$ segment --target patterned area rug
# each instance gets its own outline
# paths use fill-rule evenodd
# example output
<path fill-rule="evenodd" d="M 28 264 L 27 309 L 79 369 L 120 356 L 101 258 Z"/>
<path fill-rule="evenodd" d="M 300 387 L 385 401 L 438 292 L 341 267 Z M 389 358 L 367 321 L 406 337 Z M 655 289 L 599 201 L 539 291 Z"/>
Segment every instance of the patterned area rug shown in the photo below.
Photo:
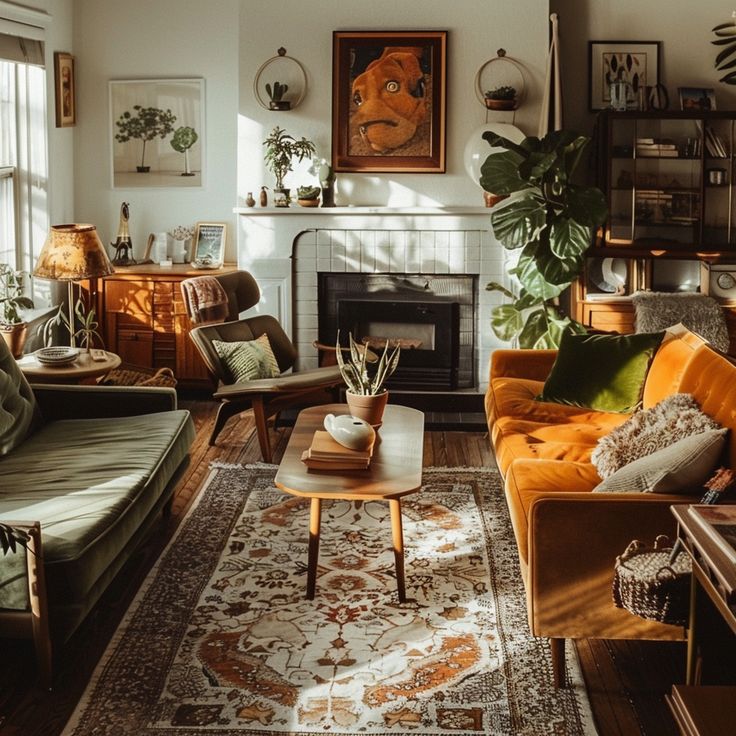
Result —
<path fill-rule="evenodd" d="M 495 470 L 427 469 L 422 492 L 403 499 L 408 603 L 398 604 L 387 503 L 324 503 L 316 600 L 305 601 L 308 501 L 283 494 L 273 487 L 275 466 L 257 465 L 213 469 L 193 508 L 139 592 L 64 732 L 66 736 L 177 735 L 310 734 L 467 734 L 585 735 L 596 733 L 576 659 L 567 657 L 572 687 L 554 690 L 547 642 L 529 636 L 516 550 L 498 474 Z"/>

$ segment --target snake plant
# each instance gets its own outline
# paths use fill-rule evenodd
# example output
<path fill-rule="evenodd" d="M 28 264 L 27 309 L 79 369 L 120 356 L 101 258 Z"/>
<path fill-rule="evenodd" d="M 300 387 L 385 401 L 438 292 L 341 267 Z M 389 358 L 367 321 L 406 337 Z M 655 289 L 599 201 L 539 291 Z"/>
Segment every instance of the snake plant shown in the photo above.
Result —
<path fill-rule="evenodd" d="M 370 360 L 368 346 L 358 345 L 350 333 L 349 338 L 350 359 L 346 362 L 343 356 L 338 334 L 336 352 L 337 362 L 342 376 L 350 392 L 359 395 L 376 395 L 382 392 L 384 383 L 394 372 L 398 365 L 400 354 L 400 347 L 398 344 L 389 354 L 389 341 L 387 340 L 382 354 L 374 368 L 369 372 L 368 367 Z"/>

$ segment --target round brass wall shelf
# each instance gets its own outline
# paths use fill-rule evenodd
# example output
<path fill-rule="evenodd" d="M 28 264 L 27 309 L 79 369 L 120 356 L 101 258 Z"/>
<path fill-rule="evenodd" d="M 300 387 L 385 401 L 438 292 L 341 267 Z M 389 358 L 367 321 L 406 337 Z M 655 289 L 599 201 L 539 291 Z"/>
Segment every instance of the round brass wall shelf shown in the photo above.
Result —
<path fill-rule="evenodd" d="M 295 109 L 304 100 L 307 90 L 307 74 L 302 64 L 295 58 L 287 55 L 285 48 L 281 47 L 274 56 L 265 61 L 259 68 L 254 76 L 253 89 L 254 95 L 259 104 L 265 109 L 273 111 L 286 111 Z M 268 70 L 268 79 L 264 76 Z"/>
<path fill-rule="evenodd" d="M 502 48 L 497 51 L 497 56 L 486 61 L 477 71 L 474 84 L 476 95 L 479 101 L 486 109 L 496 111 L 510 111 L 518 109 L 524 101 L 526 86 L 523 65 L 516 59 L 506 55 L 506 50 Z M 517 92 L 513 99 L 492 100 L 486 97 L 486 92 L 501 87 L 513 87 Z M 509 104 L 493 105 L 498 102 Z"/>

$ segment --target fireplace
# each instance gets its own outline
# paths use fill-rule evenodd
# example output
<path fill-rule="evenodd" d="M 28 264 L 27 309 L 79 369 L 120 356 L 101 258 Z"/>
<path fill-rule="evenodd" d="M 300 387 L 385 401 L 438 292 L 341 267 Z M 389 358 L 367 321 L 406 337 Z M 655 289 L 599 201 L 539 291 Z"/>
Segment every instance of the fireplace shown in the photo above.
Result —
<path fill-rule="evenodd" d="M 473 371 L 474 339 L 473 321 L 475 278 L 469 275 L 369 274 L 321 273 L 318 277 L 318 314 L 319 340 L 325 344 L 333 344 L 339 329 L 342 345 L 347 344 L 349 332 L 359 342 L 367 344 L 375 351 L 382 351 L 386 342 L 402 344 L 400 365 L 388 383 L 389 388 L 428 391 L 444 391 L 473 386 L 475 379 Z"/>

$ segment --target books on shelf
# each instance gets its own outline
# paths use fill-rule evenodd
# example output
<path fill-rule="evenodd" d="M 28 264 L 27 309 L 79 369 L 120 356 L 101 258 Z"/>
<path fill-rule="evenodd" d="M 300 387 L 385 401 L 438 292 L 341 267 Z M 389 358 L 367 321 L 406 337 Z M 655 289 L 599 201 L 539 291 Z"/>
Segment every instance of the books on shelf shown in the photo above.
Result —
<path fill-rule="evenodd" d="M 665 138 L 645 138 L 641 137 L 636 139 L 636 153 L 638 157 L 679 157 L 679 152 L 677 146 L 671 139 Z"/>
<path fill-rule="evenodd" d="M 341 445 L 332 438 L 326 430 L 316 430 L 310 447 L 302 453 L 301 459 L 309 468 L 323 470 L 364 470 L 369 467 L 373 451 L 373 446 L 363 451 L 352 450 Z"/>
<path fill-rule="evenodd" d="M 728 158 L 729 153 L 725 143 L 719 134 L 717 133 L 711 128 L 706 127 L 704 136 L 707 155 L 714 158 Z"/>
<path fill-rule="evenodd" d="M 688 511 L 693 518 L 703 529 L 711 539 L 733 564 L 736 564 L 736 505 L 708 505 L 696 504 L 689 506 Z"/>

